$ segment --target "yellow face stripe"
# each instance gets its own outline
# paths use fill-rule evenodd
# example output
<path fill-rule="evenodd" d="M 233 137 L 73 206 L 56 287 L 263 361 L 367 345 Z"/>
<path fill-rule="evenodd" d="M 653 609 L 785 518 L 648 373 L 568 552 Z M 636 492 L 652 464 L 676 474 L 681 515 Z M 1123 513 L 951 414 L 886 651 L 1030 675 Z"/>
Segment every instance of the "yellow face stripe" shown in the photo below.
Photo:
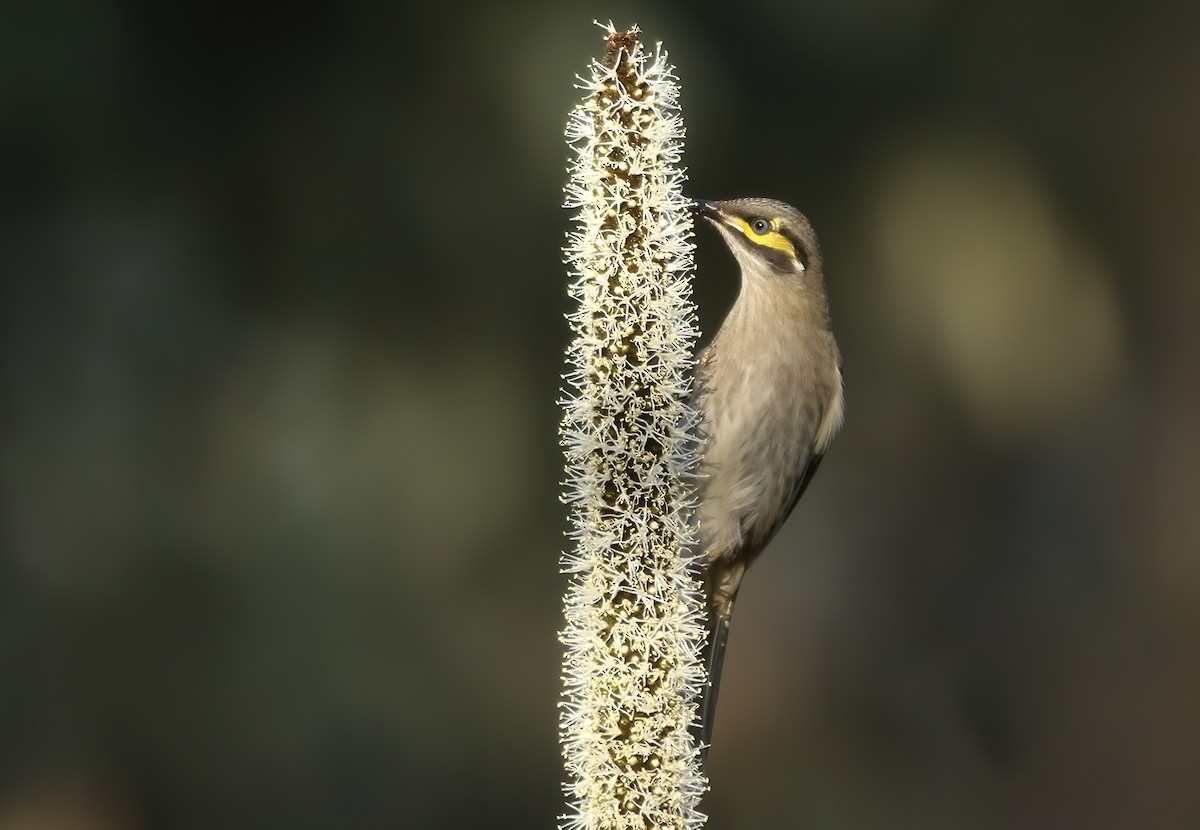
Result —
<path fill-rule="evenodd" d="M 790 240 L 784 235 L 774 230 L 769 231 L 765 234 L 759 235 L 752 230 L 748 222 L 740 218 L 735 218 L 734 222 L 748 239 L 754 243 L 786 253 L 790 256 L 795 257 L 795 249 Z"/>

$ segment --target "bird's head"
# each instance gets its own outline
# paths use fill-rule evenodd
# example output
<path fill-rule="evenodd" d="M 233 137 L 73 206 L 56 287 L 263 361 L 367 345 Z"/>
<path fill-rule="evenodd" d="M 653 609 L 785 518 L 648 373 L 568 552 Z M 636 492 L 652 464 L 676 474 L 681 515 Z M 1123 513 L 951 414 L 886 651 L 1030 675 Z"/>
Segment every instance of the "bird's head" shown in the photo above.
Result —
<path fill-rule="evenodd" d="M 743 198 L 724 201 L 693 200 L 694 210 L 715 225 L 741 266 L 744 280 L 753 277 L 803 280 L 805 276 L 819 278 L 821 257 L 816 235 L 806 217 L 793 207 L 778 201 L 760 198 Z"/>

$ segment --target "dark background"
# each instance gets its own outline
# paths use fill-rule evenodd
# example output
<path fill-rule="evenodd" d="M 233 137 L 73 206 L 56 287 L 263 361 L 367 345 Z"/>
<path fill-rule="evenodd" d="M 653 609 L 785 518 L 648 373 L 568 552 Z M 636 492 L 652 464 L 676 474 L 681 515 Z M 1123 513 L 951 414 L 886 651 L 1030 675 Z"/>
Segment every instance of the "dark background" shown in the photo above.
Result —
<path fill-rule="evenodd" d="M 133 3 L 48 0 L 0 7 L 0 829 L 551 827 L 562 806 L 556 737 L 563 516 L 555 403 L 567 335 L 562 200 L 572 80 L 604 46 L 593 16 L 665 41 L 681 80 L 692 193 L 709 198 L 772 195 L 802 207 L 820 232 L 847 381 L 847 423 L 797 514 L 747 579 L 731 643 L 705 807 L 717 828 L 1190 828 L 1200 817 L 1200 332 L 1200 7 L 1194 3 L 855 1 L 627 4 L 339 4 L 321 8 L 215 2 Z M 735 267 L 714 233 L 700 229 L 697 297 L 710 333 L 734 294 Z"/>

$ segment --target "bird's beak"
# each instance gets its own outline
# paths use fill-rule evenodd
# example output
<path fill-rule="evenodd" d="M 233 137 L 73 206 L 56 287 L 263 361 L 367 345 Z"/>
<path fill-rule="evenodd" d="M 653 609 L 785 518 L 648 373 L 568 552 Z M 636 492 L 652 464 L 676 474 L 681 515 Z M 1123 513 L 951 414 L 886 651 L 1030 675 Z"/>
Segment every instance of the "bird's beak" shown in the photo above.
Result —
<path fill-rule="evenodd" d="M 721 222 L 725 220 L 719 208 L 719 203 L 715 201 L 700 199 L 692 199 L 692 208 L 694 212 L 716 222 Z"/>
<path fill-rule="evenodd" d="M 692 208 L 695 213 L 709 220 L 713 225 L 722 230 L 730 229 L 739 230 L 738 223 L 727 213 L 722 210 L 720 202 L 710 200 L 692 199 Z"/>

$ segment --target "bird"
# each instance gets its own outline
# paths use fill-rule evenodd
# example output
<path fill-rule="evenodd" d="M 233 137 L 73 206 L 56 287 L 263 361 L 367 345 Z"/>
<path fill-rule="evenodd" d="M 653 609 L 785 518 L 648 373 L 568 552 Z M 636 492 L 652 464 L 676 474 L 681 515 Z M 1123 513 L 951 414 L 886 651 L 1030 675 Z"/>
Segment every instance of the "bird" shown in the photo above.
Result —
<path fill-rule="evenodd" d="M 699 355 L 692 401 L 698 412 L 701 447 L 696 506 L 698 553 L 707 602 L 706 679 L 699 707 L 699 740 L 703 760 L 711 743 L 721 671 L 735 602 L 747 568 L 762 552 L 795 507 L 811 481 L 844 417 L 842 360 L 832 331 L 818 238 L 806 216 L 784 202 L 761 198 L 741 198 L 724 201 L 692 199 L 692 210 L 716 227 L 741 269 L 740 292 L 714 337 Z"/>

